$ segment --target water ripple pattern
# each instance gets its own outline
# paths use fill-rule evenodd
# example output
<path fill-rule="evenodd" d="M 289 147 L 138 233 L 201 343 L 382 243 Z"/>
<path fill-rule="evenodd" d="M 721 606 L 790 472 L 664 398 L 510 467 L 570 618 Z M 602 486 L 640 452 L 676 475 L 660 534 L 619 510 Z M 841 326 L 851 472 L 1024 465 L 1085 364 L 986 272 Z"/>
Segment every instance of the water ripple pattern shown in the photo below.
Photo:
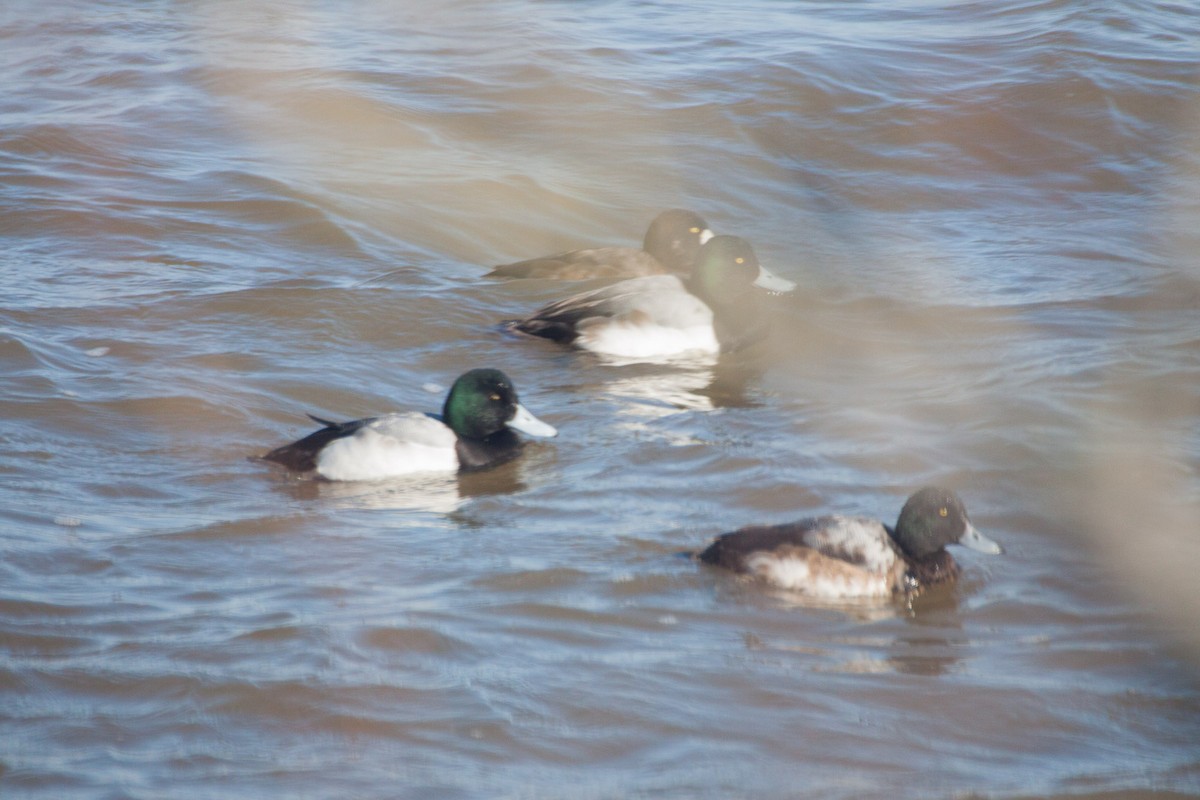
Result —
<path fill-rule="evenodd" d="M 845 798 L 1200 797 L 1200 538 L 1200 16 L 1189 4 L 1149 0 L 945 2 L 677 2 L 530 0 L 52 3 L 15 0 L 0 7 L 0 370 L 0 798 Z M 800 285 L 792 295 L 768 297 L 769 341 L 713 361 L 625 364 L 504 333 L 498 325 L 580 287 L 556 281 L 484 279 L 489 266 L 587 245 L 637 245 L 652 216 L 673 206 L 697 210 L 717 232 L 745 236 L 770 270 Z M 927 482 L 954 486 L 980 529 L 1008 549 L 1001 558 L 961 552 L 962 580 L 911 603 L 819 607 L 698 565 L 686 556 L 725 530 L 842 510 L 893 521 L 906 495 Z M 406 408 L 436 411 L 455 376 L 480 365 L 505 370 L 528 408 L 561 432 L 490 472 L 353 485 L 298 480 L 248 459 L 313 429 L 305 414 L 349 420 Z"/>

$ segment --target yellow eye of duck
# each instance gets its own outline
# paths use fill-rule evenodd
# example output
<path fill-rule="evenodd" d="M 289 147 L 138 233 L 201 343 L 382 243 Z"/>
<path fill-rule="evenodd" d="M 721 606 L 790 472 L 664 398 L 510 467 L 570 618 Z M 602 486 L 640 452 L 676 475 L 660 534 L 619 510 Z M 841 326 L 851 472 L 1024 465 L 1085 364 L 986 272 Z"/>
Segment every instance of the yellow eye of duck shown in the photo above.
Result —
<path fill-rule="evenodd" d="M 945 507 L 941 507 L 938 512 L 939 516 L 944 518 L 948 516 L 948 509 Z"/>
<path fill-rule="evenodd" d="M 490 400 L 499 402 L 502 399 L 500 394 L 496 393 L 494 393 L 490 395 Z"/>
<path fill-rule="evenodd" d="M 690 232 L 694 234 L 698 234 L 701 230 L 697 227 L 694 226 L 689 229 Z"/>
<path fill-rule="evenodd" d="M 739 257 L 735 259 L 735 263 L 739 264 L 739 265 L 744 263 L 745 259 L 741 257 Z"/>

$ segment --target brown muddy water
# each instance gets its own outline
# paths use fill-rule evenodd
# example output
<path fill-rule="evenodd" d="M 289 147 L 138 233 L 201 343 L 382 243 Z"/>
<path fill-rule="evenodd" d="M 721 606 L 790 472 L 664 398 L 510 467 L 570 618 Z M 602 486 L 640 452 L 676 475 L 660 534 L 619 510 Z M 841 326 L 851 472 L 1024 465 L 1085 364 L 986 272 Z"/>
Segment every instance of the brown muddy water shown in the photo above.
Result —
<path fill-rule="evenodd" d="M 557 1 L 10 3 L 0 8 L 0 366 L 0 415 L 0 798 L 851 798 L 1200 796 L 1200 12 L 1187 2 L 1000 0 L 996 2 L 561 2 Z M 773 271 L 801 285 L 793 295 L 768 298 L 774 333 L 768 345 L 715 362 L 621 364 L 504 334 L 496 325 L 575 288 L 555 281 L 485 281 L 487 266 L 586 244 L 635 244 L 657 210 L 692 207 L 718 231 L 746 236 Z M 681 555 L 729 528 L 838 510 L 894 519 L 908 492 L 931 481 L 953 486 L 1003 557 L 960 551 L 964 579 L 909 606 L 819 609 L 701 567 Z M 479 476 L 342 485 L 296 481 L 246 459 L 311 430 L 305 411 L 344 420 L 402 408 L 435 410 L 454 376 L 479 365 L 510 373 L 529 409 L 561 431 L 514 462 Z"/>

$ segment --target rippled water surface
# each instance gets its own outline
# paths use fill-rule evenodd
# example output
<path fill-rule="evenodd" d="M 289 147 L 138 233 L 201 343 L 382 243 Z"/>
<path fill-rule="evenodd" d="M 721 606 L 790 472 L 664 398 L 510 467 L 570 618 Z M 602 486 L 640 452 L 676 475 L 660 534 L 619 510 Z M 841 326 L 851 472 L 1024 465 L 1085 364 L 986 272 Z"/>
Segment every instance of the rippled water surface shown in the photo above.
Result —
<path fill-rule="evenodd" d="M 0 367 L 0 529 L 0 796 L 40 798 L 1200 797 L 1200 356 L 1200 13 L 1187 2 L 842 2 L 275 2 L 15 3 L 0 7 Z M 621 364 L 502 333 L 497 324 L 577 287 L 556 282 L 484 280 L 489 265 L 587 244 L 636 244 L 655 212 L 692 207 L 717 230 L 747 236 L 767 264 L 802 288 L 769 301 L 774 333 L 767 345 L 711 363 Z M 954 486 L 1004 557 L 962 552 L 963 580 L 906 606 L 815 608 L 698 566 L 681 554 L 734 527 L 840 510 L 893 520 L 909 491 L 930 481 Z M 246 458 L 312 430 L 304 412 L 346 420 L 404 407 L 435 411 L 454 376 L 475 365 L 504 368 L 531 410 L 561 430 L 517 461 L 476 476 L 344 485 L 294 480 Z"/>

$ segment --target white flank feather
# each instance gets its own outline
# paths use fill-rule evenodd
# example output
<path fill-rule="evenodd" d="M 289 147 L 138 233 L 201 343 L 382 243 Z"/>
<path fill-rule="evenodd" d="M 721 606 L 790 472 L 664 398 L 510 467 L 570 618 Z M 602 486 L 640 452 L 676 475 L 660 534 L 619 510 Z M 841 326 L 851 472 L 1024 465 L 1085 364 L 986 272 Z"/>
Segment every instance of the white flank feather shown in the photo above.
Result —
<path fill-rule="evenodd" d="M 747 571 L 778 587 L 814 598 L 837 601 L 841 600 L 887 598 L 894 592 L 892 571 L 896 567 L 898 556 L 883 525 L 877 521 L 866 518 L 830 517 L 821 520 L 821 525 L 803 535 L 804 548 L 786 547 L 773 551 L 760 551 L 748 555 L 745 561 Z"/>
<path fill-rule="evenodd" d="M 670 327 L 659 325 L 642 318 L 614 318 L 587 322 L 579 327 L 580 333 L 577 344 L 585 349 L 607 355 L 625 358 L 647 358 L 673 356 L 691 352 L 718 353 L 720 348 L 711 323 L 683 328 Z"/>
<path fill-rule="evenodd" d="M 455 447 L 457 438 L 453 431 L 439 421 L 418 412 L 408 412 L 386 415 L 374 420 L 350 436 L 335 440 L 322 449 L 316 459 L 318 473 L 327 479 L 343 481 L 383 479 L 412 473 L 457 471 L 459 463 Z"/>
<path fill-rule="evenodd" d="M 844 600 L 870 598 L 888 598 L 891 594 L 892 588 L 886 575 L 871 572 L 860 568 L 849 571 L 843 569 L 828 571 L 821 569 L 822 562 L 793 556 L 781 556 L 767 552 L 754 553 L 746 559 L 746 566 L 749 572 L 780 588 L 810 597 L 828 600 Z"/>
<path fill-rule="evenodd" d="M 677 355 L 689 352 L 718 353 L 720 348 L 713 325 L 713 313 L 707 304 L 689 292 L 677 277 L 664 275 L 626 281 L 617 285 L 622 291 L 612 292 L 596 305 L 596 316 L 583 319 L 577 326 L 579 337 L 576 344 L 591 351 L 624 358 L 639 358 Z"/>
<path fill-rule="evenodd" d="M 879 521 L 864 517 L 833 516 L 823 519 L 824 524 L 805 535 L 804 540 L 807 545 L 827 555 L 853 561 L 869 572 L 883 575 L 888 572 L 896 562 L 897 552 L 885 528 Z"/>

